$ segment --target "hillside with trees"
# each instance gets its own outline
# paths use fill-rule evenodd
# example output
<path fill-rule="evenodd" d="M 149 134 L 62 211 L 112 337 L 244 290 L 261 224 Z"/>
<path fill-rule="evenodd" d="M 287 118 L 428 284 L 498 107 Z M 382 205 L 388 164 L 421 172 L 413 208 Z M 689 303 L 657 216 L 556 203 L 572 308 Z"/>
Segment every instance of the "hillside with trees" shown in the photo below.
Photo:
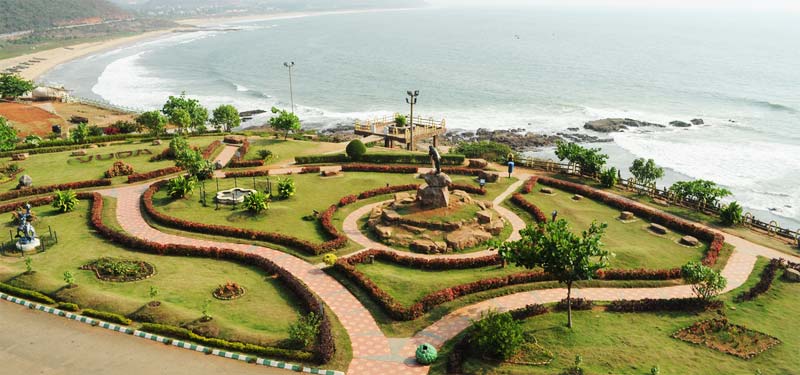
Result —
<path fill-rule="evenodd" d="M 0 34 L 31 30 L 38 30 L 86 24 L 93 24 L 116 20 L 122 20 L 132 18 L 132 14 L 105 0 L 0 0 L 0 9 L 4 9 L 0 14 Z"/>

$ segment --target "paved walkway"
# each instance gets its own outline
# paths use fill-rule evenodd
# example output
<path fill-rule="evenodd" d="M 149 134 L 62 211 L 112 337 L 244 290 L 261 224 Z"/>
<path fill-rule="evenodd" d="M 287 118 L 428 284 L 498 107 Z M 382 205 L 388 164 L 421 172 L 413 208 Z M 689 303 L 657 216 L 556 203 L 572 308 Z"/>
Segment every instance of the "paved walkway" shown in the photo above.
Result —
<path fill-rule="evenodd" d="M 224 166 L 228 164 L 235 155 L 239 148 L 239 146 L 225 144 L 223 149 L 212 162 L 212 165 L 219 163 Z M 222 170 L 214 170 L 214 177 L 223 178 L 226 176 Z"/>

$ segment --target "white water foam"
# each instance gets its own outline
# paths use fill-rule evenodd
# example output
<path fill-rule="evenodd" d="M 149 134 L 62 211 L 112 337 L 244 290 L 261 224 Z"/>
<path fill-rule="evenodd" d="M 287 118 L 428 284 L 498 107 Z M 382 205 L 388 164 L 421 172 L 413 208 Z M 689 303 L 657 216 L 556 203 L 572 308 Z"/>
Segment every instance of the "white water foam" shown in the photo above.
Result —
<path fill-rule="evenodd" d="M 168 96 L 174 93 L 164 90 L 167 80 L 153 75 L 145 68 L 138 63 L 146 52 L 139 53 L 119 59 L 109 64 L 98 78 L 97 84 L 92 87 L 93 92 L 113 104 L 138 108 L 155 109 L 160 108 Z"/>

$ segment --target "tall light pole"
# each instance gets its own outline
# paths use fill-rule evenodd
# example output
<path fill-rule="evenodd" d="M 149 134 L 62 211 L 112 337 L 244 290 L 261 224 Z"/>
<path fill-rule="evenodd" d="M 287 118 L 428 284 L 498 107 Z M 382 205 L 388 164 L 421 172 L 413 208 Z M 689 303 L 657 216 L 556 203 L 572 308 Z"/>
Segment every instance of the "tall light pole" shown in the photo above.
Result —
<path fill-rule="evenodd" d="M 291 112 L 294 114 L 295 109 L 293 99 L 293 95 L 292 74 L 292 68 L 293 68 L 295 64 L 292 60 L 292 62 L 284 62 L 284 66 L 288 68 L 289 72 L 290 91 L 291 105 Z"/>
<path fill-rule="evenodd" d="M 419 95 L 419 90 L 413 90 L 415 91 L 408 90 L 407 94 L 410 98 L 406 98 L 406 102 L 410 105 L 410 141 L 408 147 L 409 150 L 413 151 L 414 147 L 414 125 L 413 120 L 414 122 L 413 113 L 414 106 L 417 102 L 417 99 Z"/>

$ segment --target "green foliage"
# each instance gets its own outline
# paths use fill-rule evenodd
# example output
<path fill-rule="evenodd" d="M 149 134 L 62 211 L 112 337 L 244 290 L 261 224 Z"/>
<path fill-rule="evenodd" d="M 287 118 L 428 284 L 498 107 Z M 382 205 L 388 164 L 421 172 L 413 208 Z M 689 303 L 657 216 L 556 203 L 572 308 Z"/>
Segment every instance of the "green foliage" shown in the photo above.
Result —
<path fill-rule="evenodd" d="M 169 144 L 169 148 L 170 152 L 173 156 L 177 158 L 180 154 L 190 149 L 187 139 L 177 135 L 171 139 Z"/>
<path fill-rule="evenodd" d="M 190 147 L 185 139 L 179 136 L 175 136 L 170 142 L 169 148 L 171 154 L 173 154 L 176 160 L 176 165 L 185 169 L 189 172 L 190 175 L 200 180 L 211 178 L 213 175 L 213 166 L 211 162 L 204 159 L 200 151 Z"/>
<path fill-rule="evenodd" d="M 121 134 L 128 134 L 141 132 L 143 129 L 145 127 L 137 122 L 125 121 L 118 121 L 111 125 L 111 127 L 118 129 Z"/>
<path fill-rule="evenodd" d="M 681 268 L 682 276 L 685 282 L 692 285 L 692 290 L 698 298 L 705 300 L 711 300 L 724 289 L 727 284 L 727 280 L 722 276 L 720 272 L 697 262 L 689 262 Z"/>
<path fill-rule="evenodd" d="M 650 373 L 652 374 L 650 375 L 659 375 L 660 373 L 660 369 L 658 365 L 651 367 Z"/>
<path fill-rule="evenodd" d="M 74 303 L 60 302 L 57 304 L 57 308 L 64 311 L 76 312 L 79 310 L 79 306 Z"/>
<path fill-rule="evenodd" d="M 576 164 L 580 166 L 582 174 L 589 175 L 593 175 L 601 171 L 608 158 L 608 155 L 600 153 L 601 149 L 597 148 L 587 149 L 575 143 L 566 143 L 558 141 L 555 155 L 561 160 L 567 160 L 572 164 Z"/>
<path fill-rule="evenodd" d="M 266 160 L 272 157 L 273 155 L 272 151 L 264 149 L 260 150 L 258 150 L 259 159 Z"/>
<path fill-rule="evenodd" d="M 85 309 L 82 311 L 82 315 L 90 317 L 99 319 L 105 321 L 124 325 L 128 325 L 132 323 L 132 320 L 118 314 L 103 311 L 99 311 L 91 309 Z"/>
<path fill-rule="evenodd" d="M 606 188 L 612 188 L 617 185 L 618 179 L 618 170 L 614 167 L 606 169 L 601 172 L 600 179 L 602 186 Z"/>
<path fill-rule="evenodd" d="M 452 152 L 463 155 L 468 158 L 481 158 L 489 161 L 504 162 L 506 161 L 508 155 L 513 153 L 512 149 L 508 146 L 501 143 L 490 141 L 480 141 L 476 142 L 468 142 L 460 143 Z"/>
<path fill-rule="evenodd" d="M 349 142 L 346 148 L 346 153 L 349 158 L 353 160 L 358 160 L 367 153 L 367 149 L 363 142 L 358 139 L 356 139 Z"/>
<path fill-rule="evenodd" d="M 60 212 L 64 213 L 72 211 L 77 206 L 78 202 L 77 194 L 73 190 L 63 191 L 57 190 L 54 194 L 54 199 L 52 205 L 55 208 Z"/>
<path fill-rule="evenodd" d="M 71 132 L 70 136 L 73 142 L 80 144 L 86 143 L 89 136 L 89 129 L 87 123 L 81 123 L 76 126 Z"/>
<path fill-rule="evenodd" d="M 208 321 L 212 318 L 209 312 L 210 308 L 211 301 L 210 299 L 206 299 L 203 304 L 201 308 L 202 318 L 204 321 Z"/>
<path fill-rule="evenodd" d="M 33 134 L 32 134 L 25 136 L 24 142 L 25 144 L 32 145 L 38 145 L 42 142 L 42 138 L 37 135 Z M 1 123 L 3 121 L 1 120 L 0 120 Z"/>
<path fill-rule="evenodd" d="M 177 125 L 183 132 L 191 128 L 200 131 L 205 130 L 205 125 L 208 120 L 208 113 L 207 109 L 201 106 L 198 100 L 187 98 L 183 92 L 180 97 L 170 96 L 162 109 L 162 113 L 168 117 L 170 122 Z"/>
<path fill-rule="evenodd" d="M 98 126 L 94 125 L 93 126 L 89 126 L 88 131 L 89 138 L 90 137 L 96 137 L 104 135 L 104 129 Z"/>
<path fill-rule="evenodd" d="M 284 131 L 284 139 L 288 138 L 288 133 L 291 131 L 295 132 L 300 130 L 301 126 L 299 118 L 293 113 L 289 112 L 285 110 L 280 110 L 276 107 L 272 107 L 271 111 L 273 114 L 277 114 L 277 116 L 270 118 L 269 123 L 272 128 L 277 131 Z"/>
<path fill-rule="evenodd" d="M 50 304 L 54 304 L 55 302 L 52 298 L 37 291 L 20 288 L 0 282 L 0 292 L 10 294 L 22 298 L 42 303 Z"/>
<path fill-rule="evenodd" d="M 225 131 L 229 132 L 233 129 L 240 126 L 241 120 L 238 110 L 234 106 L 230 105 L 219 105 L 213 112 L 211 123 L 218 127 L 221 127 L 225 129 Z"/>
<path fill-rule="evenodd" d="M 0 21 L 0 34 L 33 29 L 44 29 L 49 28 L 63 21 L 84 19 L 92 17 L 111 18 L 128 15 L 118 7 L 106 1 L 66 0 L 60 0 L 56 2 L 49 0 L 5 0 L 1 3 L 3 12 Z"/>
<path fill-rule="evenodd" d="M 150 299 L 154 301 L 155 299 L 159 294 L 159 289 L 155 286 L 150 285 L 149 292 L 148 294 L 150 298 Z"/>
<path fill-rule="evenodd" d="M 278 194 L 281 199 L 287 199 L 295 195 L 296 189 L 295 183 L 292 179 L 287 177 L 279 180 L 278 183 Z"/>
<path fill-rule="evenodd" d="M 302 317 L 296 322 L 290 325 L 288 330 L 289 336 L 289 340 L 296 348 L 307 348 L 314 342 L 319 331 L 319 327 L 321 322 L 321 317 L 312 312 L 307 315 Z"/>
<path fill-rule="evenodd" d="M 26 268 L 26 274 L 30 274 L 33 272 L 32 263 L 32 258 L 29 256 L 27 256 L 24 261 Z"/>
<path fill-rule="evenodd" d="M 401 114 L 397 114 L 395 117 L 395 126 L 400 127 L 405 127 L 407 124 L 407 117 Z"/>
<path fill-rule="evenodd" d="M 723 223 L 728 226 L 732 226 L 741 224 L 744 220 L 743 214 L 743 210 L 742 206 L 738 204 L 738 202 L 734 201 L 724 206 L 720 212 L 720 216 Z"/>
<path fill-rule="evenodd" d="M 63 274 L 63 279 L 69 288 L 70 288 L 74 287 L 75 281 L 73 274 L 69 271 L 65 271 Z"/>
<path fill-rule="evenodd" d="M 364 163 L 387 164 L 415 164 L 430 165 L 430 158 L 427 154 L 411 153 L 368 153 L 361 156 L 359 161 Z M 321 154 L 315 155 L 296 156 L 295 159 L 296 164 L 340 163 L 351 161 L 346 154 Z M 447 165 L 462 166 L 465 160 L 465 156 L 456 154 L 442 154 L 442 165 Z"/>
<path fill-rule="evenodd" d="M 323 261 L 326 265 L 331 266 L 335 264 L 338 259 L 338 258 L 335 254 L 331 253 L 328 253 L 323 256 Z"/>
<path fill-rule="evenodd" d="M 503 360 L 508 359 L 518 352 L 525 339 L 523 330 L 519 322 L 514 319 L 509 312 L 501 313 L 490 311 L 481 314 L 481 319 L 477 321 L 473 321 L 469 341 L 472 349 L 481 355 Z"/>
<path fill-rule="evenodd" d="M 718 186 L 714 182 L 707 180 L 695 180 L 691 181 L 680 181 L 673 184 L 669 189 L 679 200 L 687 199 L 696 200 L 699 204 L 714 205 L 722 198 L 731 194 L 732 193 L 728 190 Z"/>
<path fill-rule="evenodd" d="M 262 192 L 254 192 L 245 196 L 243 202 L 243 206 L 250 212 L 255 214 L 260 213 L 268 209 L 270 200 L 270 194 Z"/>
<path fill-rule="evenodd" d="M 510 263 L 530 269 L 541 267 L 546 272 L 556 278 L 559 282 L 567 284 L 568 296 L 568 326 L 572 328 L 571 307 L 571 289 L 574 282 L 581 280 L 591 280 L 599 270 L 607 267 L 609 253 L 603 249 L 601 239 L 607 227 L 605 223 L 599 225 L 595 221 L 590 225 L 589 229 L 578 235 L 571 231 L 566 220 L 561 219 L 554 222 L 539 223 L 536 227 L 528 226 L 520 231 L 521 239 L 516 241 L 502 243 L 498 246 L 500 256 Z"/>
<path fill-rule="evenodd" d="M 14 99 L 25 94 L 26 93 L 32 91 L 35 87 L 32 81 L 29 81 L 16 75 L 2 73 L 4 74 L 0 74 L 0 97 L 5 98 Z M 4 6 L 3 10 L 4 14 L 8 9 Z"/>
<path fill-rule="evenodd" d="M 12 127 L 8 121 L 3 117 L 0 116 L 0 151 L 7 151 L 12 150 L 16 147 L 17 139 L 17 134 L 16 129 Z"/>
<path fill-rule="evenodd" d="M 438 357 L 438 353 L 436 349 L 433 345 L 426 343 L 418 346 L 416 350 L 415 355 L 416 361 L 420 364 L 425 365 L 429 365 L 435 362 Z"/>
<path fill-rule="evenodd" d="M 643 158 L 638 158 L 634 160 L 632 165 L 629 170 L 640 184 L 648 186 L 657 180 L 663 177 L 664 172 L 663 168 L 657 166 L 652 158 L 647 160 Z"/>
<path fill-rule="evenodd" d="M 154 137 L 159 137 L 165 133 L 167 123 L 168 119 L 159 111 L 149 111 L 141 114 L 136 118 L 136 122 L 148 130 L 150 135 Z"/>
<path fill-rule="evenodd" d="M 191 194 L 196 186 L 196 181 L 193 176 L 179 176 L 169 180 L 166 184 L 167 193 L 171 198 L 175 199 L 184 198 Z"/>

